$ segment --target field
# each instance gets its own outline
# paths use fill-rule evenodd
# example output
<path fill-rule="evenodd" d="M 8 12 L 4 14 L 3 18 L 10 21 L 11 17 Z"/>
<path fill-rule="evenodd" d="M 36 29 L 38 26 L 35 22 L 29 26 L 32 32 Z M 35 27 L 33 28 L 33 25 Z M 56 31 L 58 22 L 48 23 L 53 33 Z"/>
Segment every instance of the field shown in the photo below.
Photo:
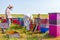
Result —
<path fill-rule="evenodd" d="M 18 18 L 19 17 L 23 18 L 24 14 L 12 14 L 12 17 Z M 0 18 L 2 16 L 6 16 L 4 14 L 0 14 Z"/>
<path fill-rule="evenodd" d="M 60 40 L 60 38 L 58 37 L 56 38 L 48 35 L 48 32 L 44 33 L 37 32 L 27 31 L 25 27 L 20 27 L 19 25 L 11 24 L 10 28 L 9 28 L 5 30 L 5 34 L 2 34 L 1 29 L 0 32 L 0 40 Z M 15 31 L 19 32 L 20 36 L 20 38 L 8 38 L 6 34 L 7 34 L 8 31 Z"/>
<path fill-rule="evenodd" d="M 49 35 L 49 32 L 43 33 L 36 31 L 37 32 L 27 31 L 26 28 L 16 24 L 11 24 L 11 26 L 7 29 L 6 29 L 4 34 L 2 34 L 1 28 L 0 31 L 0 40 L 60 40 L 60 37 L 53 37 Z M 11 32 L 14 31 L 18 32 L 20 34 L 20 38 L 10 38 L 6 35 L 10 30 Z M 16 15 L 13 14 L 14 17 L 22 17 L 20 16 L 19 16 L 15 14 Z M 1 16 L 3 16 L 2 13 Z"/>

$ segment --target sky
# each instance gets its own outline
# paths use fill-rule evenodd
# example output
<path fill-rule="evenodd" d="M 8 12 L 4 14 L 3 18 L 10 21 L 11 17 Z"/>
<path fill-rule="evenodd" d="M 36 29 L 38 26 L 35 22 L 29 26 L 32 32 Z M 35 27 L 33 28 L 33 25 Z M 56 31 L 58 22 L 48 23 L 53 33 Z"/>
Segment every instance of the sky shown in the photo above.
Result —
<path fill-rule="evenodd" d="M 3 13 L 4 15 L 6 7 L 10 4 L 13 5 L 14 9 L 13 7 L 12 14 L 14 13 L 17 14 L 39 14 L 37 13 L 45 14 L 43 13 L 47 14 L 45 13 L 56 12 L 60 12 L 60 0 L 0 0 L 0 14 Z"/>

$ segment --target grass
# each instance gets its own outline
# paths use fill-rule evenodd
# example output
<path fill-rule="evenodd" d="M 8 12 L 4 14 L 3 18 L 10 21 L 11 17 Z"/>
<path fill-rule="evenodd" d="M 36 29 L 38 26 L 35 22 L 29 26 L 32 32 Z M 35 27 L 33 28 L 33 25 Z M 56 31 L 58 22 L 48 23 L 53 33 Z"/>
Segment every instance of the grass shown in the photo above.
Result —
<path fill-rule="evenodd" d="M 13 24 L 9 27 L 11 28 L 6 29 L 6 33 L 4 34 L 0 33 L 0 40 L 53 40 L 51 39 L 56 40 L 60 40 L 60 38 L 58 36 L 57 38 L 49 36 L 48 32 L 44 33 L 34 33 L 30 31 L 27 31 L 25 27 L 21 27 L 21 26 L 14 24 Z M 8 38 L 7 34 L 6 36 L 7 32 L 8 31 L 15 31 L 19 32 L 20 36 L 20 38 Z"/>
<path fill-rule="evenodd" d="M 23 18 L 24 16 L 24 14 L 12 14 L 11 13 L 12 17 L 19 18 Z M 0 18 L 2 16 L 5 16 L 5 14 L 0 14 Z"/>

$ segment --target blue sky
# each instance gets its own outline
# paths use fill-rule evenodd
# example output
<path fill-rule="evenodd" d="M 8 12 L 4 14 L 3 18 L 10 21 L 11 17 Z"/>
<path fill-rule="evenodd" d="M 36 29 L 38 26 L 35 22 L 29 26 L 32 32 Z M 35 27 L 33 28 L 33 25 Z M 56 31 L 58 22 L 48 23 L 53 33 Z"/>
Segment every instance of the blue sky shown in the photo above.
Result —
<path fill-rule="evenodd" d="M 4 15 L 6 7 L 10 4 L 12 4 L 14 7 L 12 13 L 17 13 L 22 14 L 20 13 L 27 14 L 32 14 L 39 13 L 43 13 L 56 12 L 60 12 L 60 0 L 0 0 L 0 13 L 3 13 Z"/>

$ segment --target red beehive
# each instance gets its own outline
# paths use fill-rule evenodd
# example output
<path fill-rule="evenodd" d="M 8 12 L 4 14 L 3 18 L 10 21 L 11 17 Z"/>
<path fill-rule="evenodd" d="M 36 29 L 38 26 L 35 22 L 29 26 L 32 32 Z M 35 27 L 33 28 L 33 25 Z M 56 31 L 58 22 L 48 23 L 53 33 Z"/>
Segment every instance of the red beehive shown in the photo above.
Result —
<path fill-rule="evenodd" d="M 21 23 L 17 20 L 13 20 L 12 23 L 16 24 L 20 24 Z"/>
<path fill-rule="evenodd" d="M 44 24 L 48 23 L 48 20 L 46 19 L 41 19 L 41 23 L 45 23 Z"/>
<path fill-rule="evenodd" d="M 20 25 L 21 24 L 19 21 L 16 23 Z"/>
<path fill-rule="evenodd" d="M 18 19 L 16 18 L 11 18 L 12 23 L 17 24 L 18 24 Z"/>
<path fill-rule="evenodd" d="M 6 23 L 8 21 L 5 19 L 1 19 L 2 24 L 3 23 Z"/>

